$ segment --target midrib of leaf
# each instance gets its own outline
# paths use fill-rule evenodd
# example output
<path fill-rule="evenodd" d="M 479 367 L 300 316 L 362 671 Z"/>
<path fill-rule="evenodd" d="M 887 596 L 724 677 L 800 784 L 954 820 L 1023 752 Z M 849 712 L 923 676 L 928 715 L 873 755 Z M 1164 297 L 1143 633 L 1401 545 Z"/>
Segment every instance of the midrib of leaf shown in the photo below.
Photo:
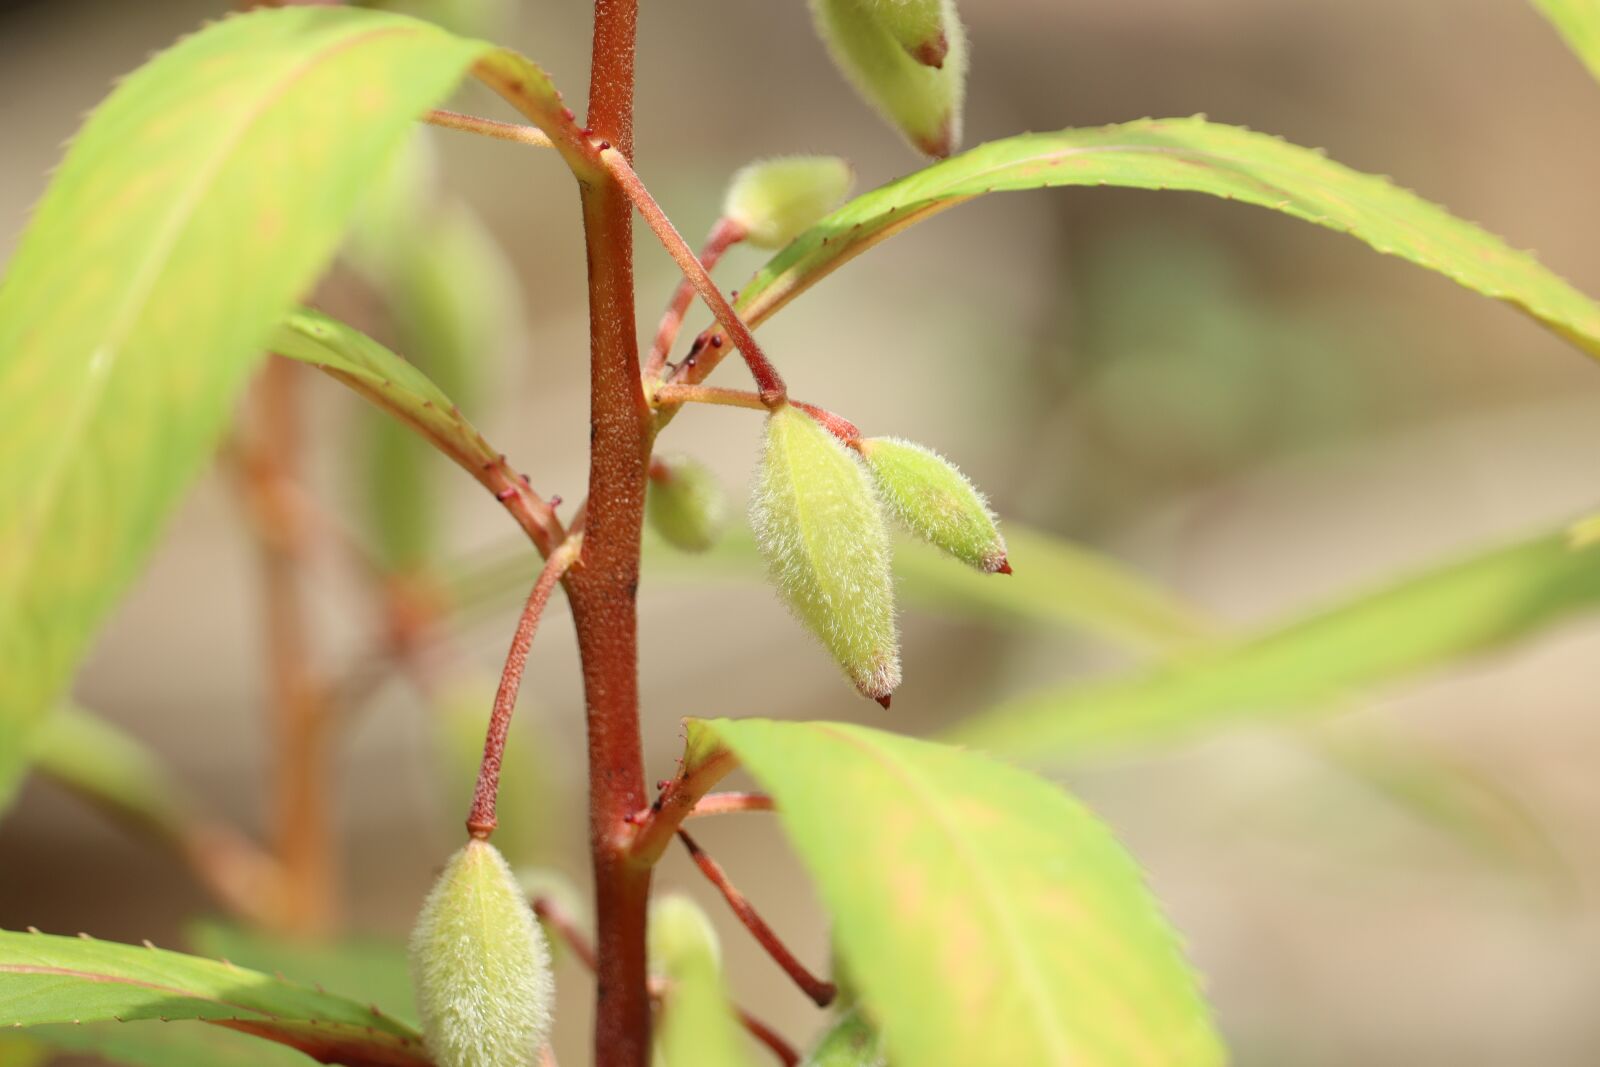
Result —
<path fill-rule="evenodd" d="M 68 419 L 68 432 L 61 435 L 63 440 L 79 440 L 86 425 L 101 406 L 111 372 L 111 353 L 122 351 L 150 293 L 161 278 L 197 204 L 238 147 L 272 105 L 278 102 L 300 77 L 352 47 L 387 36 L 415 32 L 409 27 L 384 27 L 342 38 L 312 55 L 297 56 L 282 78 L 268 86 L 247 116 L 218 141 L 217 148 L 174 204 L 136 272 L 135 280 L 100 344 L 90 357 L 90 379 Z M 27 526 L 16 546 L 18 559 L 29 557 L 43 527 L 42 519 L 55 510 L 64 483 L 61 474 L 72 455 L 72 449 L 59 448 L 40 477 L 41 488 Z M 27 574 L 25 568 L 12 567 L 12 587 Z"/>
<path fill-rule="evenodd" d="M 188 1000 L 202 1000 L 266 1019 L 279 1019 L 279 1016 L 217 997 L 198 993 L 193 990 L 110 974 L 59 967 L 18 964 L 0 964 L 0 973 L 44 975 L 57 976 L 101 983 L 131 986 L 173 995 Z"/>
<path fill-rule="evenodd" d="M 1262 206 L 1361 240 L 1374 250 L 1440 273 L 1460 285 L 1523 310 L 1594 357 L 1600 358 L 1600 310 L 1592 300 L 1527 255 L 1510 248 L 1501 238 L 1386 179 L 1342 166 L 1319 152 L 1240 128 L 1193 119 L 1146 120 L 1122 125 L 1127 132 L 1158 131 L 1169 125 L 1182 137 L 1196 131 L 1219 140 L 1242 136 L 1258 140 L 1264 157 L 1255 159 L 1208 146 L 1130 143 L 1069 145 L 1006 158 L 964 170 L 973 155 L 1007 143 L 995 141 L 934 166 L 940 182 L 923 188 L 896 189 L 928 173 L 919 172 L 864 195 L 798 238 L 745 285 L 735 306 L 752 327 L 763 322 L 798 295 L 861 253 L 919 221 L 996 189 L 980 188 L 985 178 L 1078 156 L 1105 154 L 1166 156 L 1217 172 L 1222 181 L 1267 194 L 1258 202 L 1226 188 L 1167 184 L 1141 176 L 1105 175 L 1084 180 L 1058 180 L 1040 175 L 1034 184 L 1007 184 L 1007 191 L 1039 188 L 1108 186 L 1185 191 Z M 1476 278 L 1460 266 L 1467 258 L 1487 251 L 1470 245 L 1456 255 L 1438 257 L 1436 237 L 1486 242 L 1491 252 L 1508 256 L 1498 264 L 1521 293 L 1513 295 L 1495 280 Z M 1310 193 L 1337 203 L 1356 218 L 1347 220 L 1306 209 L 1295 202 Z M 1435 214 L 1444 229 L 1438 236 L 1413 221 L 1411 209 Z M 1262 177 L 1260 172 L 1292 173 L 1298 194 Z M 1013 138 L 1091 136 L 1099 131 L 1088 128 Z M 1383 194 L 1369 204 L 1346 196 L 1345 180 L 1361 195 Z M 1403 234 L 1418 248 L 1397 248 L 1392 238 Z M 1311 160 L 1335 169 L 1335 174 L 1318 174 Z M 1398 196 L 1402 203 L 1386 204 L 1382 195 Z M 1288 152 L 1291 158 L 1269 157 Z"/>
<path fill-rule="evenodd" d="M 815 724 L 814 729 L 845 742 L 879 763 L 894 777 L 901 781 L 950 840 L 954 850 L 966 860 L 966 867 L 979 891 L 972 899 L 982 902 L 994 928 L 998 929 L 1023 978 L 1028 1000 L 1040 1022 L 1040 1031 L 1049 1043 L 1057 1064 L 1071 1063 L 1071 1041 L 1051 1008 L 1044 976 L 1039 972 L 1037 960 L 1026 950 L 1026 942 L 1014 919 L 1004 906 L 1005 895 L 990 873 L 981 855 L 972 848 L 940 803 L 941 794 L 917 776 L 914 770 L 889 752 L 866 744 L 848 733 L 827 725 Z"/>

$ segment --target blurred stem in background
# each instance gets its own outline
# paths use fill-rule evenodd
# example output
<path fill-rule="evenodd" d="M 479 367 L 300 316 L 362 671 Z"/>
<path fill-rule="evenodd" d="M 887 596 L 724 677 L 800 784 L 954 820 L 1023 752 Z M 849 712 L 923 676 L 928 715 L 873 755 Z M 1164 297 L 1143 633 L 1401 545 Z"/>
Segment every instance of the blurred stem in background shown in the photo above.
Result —
<path fill-rule="evenodd" d="M 284 874 L 280 921 L 285 928 L 300 933 L 322 933 L 331 927 L 337 909 L 328 781 L 331 768 L 330 689 L 311 661 L 309 622 L 300 578 L 314 547 L 304 517 L 293 502 L 302 460 L 302 429 L 297 367 L 285 360 L 269 360 L 248 401 L 248 426 L 241 434 L 239 474 L 248 518 L 260 557 L 264 599 L 269 731 L 274 740 L 272 841 Z"/>

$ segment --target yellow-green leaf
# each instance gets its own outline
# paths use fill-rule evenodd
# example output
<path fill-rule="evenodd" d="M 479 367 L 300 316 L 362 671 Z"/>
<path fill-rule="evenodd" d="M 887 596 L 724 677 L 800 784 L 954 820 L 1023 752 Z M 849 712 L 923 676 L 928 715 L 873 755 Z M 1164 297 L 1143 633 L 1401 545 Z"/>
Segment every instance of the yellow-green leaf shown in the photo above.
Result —
<path fill-rule="evenodd" d="M 1023 135 L 987 143 L 856 198 L 796 239 L 741 289 L 736 307 L 748 324 L 759 324 L 817 281 L 873 245 L 934 214 L 986 193 L 1063 186 L 1111 186 L 1200 192 L 1271 209 L 1351 235 L 1379 250 L 1444 274 L 1465 287 L 1516 306 L 1593 354 L 1600 357 L 1600 306 L 1528 255 L 1385 179 L 1351 170 L 1316 152 L 1264 134 L 1194 118 L 1139 121 L 1103 127 Z"/>
<path fill-rule="evenodd" d="M 1005 703 L 957 726 L 953 738 L 1000 754 L 1042 762 L 1058 762 L 1184 738 L 1231 723 L 1268 719 L 1459 658 L 1505 645 L 1600 604 L 1600 543 L 1574 548 L 1565 529 L 1437 568 L 1327 610 L 1298 618 L 1250 636 L 1219 642 L 1127 678 L 1063 685 Z"/>
<path fill-rule="evenodd" d="M 90 117 L 49 187 L 0 286 L 0 582 L 0 799 L 10 793 L 26 749 L 25 734 L 57 698 L 91 634 L 147 553 L 177 495 L 203 461 L 269 330 L 329 259 L 367 181 L 395 151 L 415 117 L 447 95 L 485 46 L 401 16 L 320 7 L 265 11 L 223 20 L 187 38 L 128 77 Z"/>
<path fill-rule="evenodd" d="M 1600 80 L 1600 0 L 1534 0 L 1535 4 L 1561 35 L 1596 78 Z"/>
<path fill-rule="evenodd" d="M 779 816 L 835 922 L 835 938 L 866 1009 L 880 1023 L 889 1062 L 929 1067 L 970 1067 L 974 1064 L 1072 1064 L 1082 1067 L 1146 1064 L 1180 1067 L 1220 1064 L 1225 1059 L 1192 973 L 1135 864 L 1104 826 L 1064 791 L 1041 779 L 970 752 L 851 725 L 743 720 L 689 721 L 689 742 L 704 746 L 708 734 L 728 747 L 776 801 Z"/>

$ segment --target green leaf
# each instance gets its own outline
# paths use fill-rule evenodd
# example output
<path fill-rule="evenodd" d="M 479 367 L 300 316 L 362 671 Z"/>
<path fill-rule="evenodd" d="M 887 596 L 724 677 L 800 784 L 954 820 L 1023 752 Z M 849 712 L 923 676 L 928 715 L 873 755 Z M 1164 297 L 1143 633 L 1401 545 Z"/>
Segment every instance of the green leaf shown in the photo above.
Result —
<path fill-rule="evenodd" d="M 840 1017 L 830 1029 L 826 1031 L 806 1058 L 802 1067 L 886 1067 L 879 1035 L 862 1016 L 859 1010 L 852 1008 Z"/>
<path fill-rule="evenodd" d="M 1534 0 L 1535 5 L 1553 25 L 1594 76 L 1600 80 L 1600 0 Z"/>
<path fill-rule="evenodd" d="M 721 967 L 720 945 L 708 918 L 694 902 L 682 894 L 668 894 L 655 903 L 650 912 L 650 964 L 669 980 L 653 1035 L 656 1048 L 653 1067 L 748 1067 L 750 1061 L 738 1017 L 729 1002 Z"/>
<path fill-rule="evenodd" d="M 186 941 L 197 953 L 286 978 L 304 985 L 321 984 L 362 1003 L 373 1005 L 391 1017 L 413 1026 L 415 1015 L 405 943 L 378 939 L 305 940 L 225 922 L 209 920 L 190 924 L 183 933 Z"/>
<path fill-rule="evenodd" d="M 274 352 L 321 368 L 416 431 L 456 463 L 475 473 L 496 462 L 499 455 L 445 394 L 417 368 L 354 328 L 318 312 L 302 309 L 287 316 L 269 339 Z"/>
<path fill-rule="evenodd" d="M 229 964 L 159 949 L 40 934 L 0 931 L 0 1017 L 15 1025 L 150 1020 L 200 1020 L 286 1044 L 322 1061 L 355 1067 L 430 1067 L 416 1031 L 368 1006 Z"/>
<path fill-rule="evenodd" d="M 66 1053 L 94 1056 L 96 1060 L 129 1067 L 307 1067 L 310 1062 L 298 1051 L 214 1026 L 136 1026 L 113 1022 L 30 1027 L 23 1034 L 40 1047 L 40 1054 L 48 1060 L 52 1049 Z M 17 1065 L 5 1057 L 5 1048 L 0 1044 L 0 1063 L 10 1067 L 27 1067 L 29 1060 Z"/>
<path fill-rule="evenodd" d="M 929 1067 L 969 1067 L 973 1064 L 1167 1065 L 1183 1067 L 1224 1062 L 1192 974 L 1134 863 L 1108 831 L 1075 800 L 1049 783 L 971 752 L 851 725 L 690 719 L 688 742 L 704 747 L 708 733 L 726 745 L 775 799 L 783 824 L 835 921 L 835 939 L 867 1009 L 880 1022 L 890 1062 Z"/>
<path fill-rule="evenodd" d="M 128 77 L 87 121 L 44 197 L 0 288 L 0 498 L 7 502 L 0 524 L 0 800 L 10 793 L 21 766 L 26 733 L 56 701 L 94 628 L 139 567 L 180 491 L 203 462 L 269 331 L 329 259 L 367 180 L 398 147 L 416 116 L 445 96 L 486 46 L 400 16 L 327 8 L 292 8 L 228 18 L 187 38 Z"/>
<path fill-rule="evenodd" d="M 1501 868 L 1519 868 L 1533 873 L 1565 899 L 1577 900 L 1578 883 L 1575 872 L 1538 818 L 1515 796 L 1489 776 L 1416 741 L 1390 731 L 1374 732 L 1370 728 L 1353 731 L 1319 731 L 1306 739 L 1309 749 L 1343 774 L 1433 830 L 1446 835 L 1483 861 Z"/>
<path fill-rule="evenodd" d="M 1600 545 L 1574 547 L 1567 530 L 1528 540 L 1429 571 L 1327 610 L 1203 649 L 1128 678 L 1060 686 L 1005 703 L 957 726 L 952 738 L 996 753 L 1042 762 L 1064 761 L 1187 737 L 1231 723 L 1275 717 L 1308 706 L 1324 704 L 1358 689 L 1504 645 L 1600 604 Z"/>
<path fill-rule="evenodd" d="M 799 237 L 742 287 L 735 306 L 747 323 L 758 325 L 827 274 L 875 244 L 921 220 L 985 193 L 1061 186 L 1117 186 L 1194 191 L 1265 207 L 1352 235 L 1378 250 L 1440 272 L 1466 287 L 1518 307 L 1594 355 L 1600 356 L 1600 307 L 1527 254 L 1384 179 L 1350 170 L 1313 151 L 1264 134 L 1194 118 L 1139 121 L 1097 128 L 1022 135 L 988 143 L 858 197 Z"/>

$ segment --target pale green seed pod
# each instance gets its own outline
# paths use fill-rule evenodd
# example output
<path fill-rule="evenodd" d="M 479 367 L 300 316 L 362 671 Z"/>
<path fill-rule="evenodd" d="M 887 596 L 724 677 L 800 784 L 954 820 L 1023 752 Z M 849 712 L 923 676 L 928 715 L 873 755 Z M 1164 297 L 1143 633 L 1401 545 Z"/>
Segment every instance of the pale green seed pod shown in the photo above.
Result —
<path fill-rule="evenodd" d="M 854 182 L 853 168 L 842 158 L 830 156 L 790 156 L 754 162 L 740 169 L 731 180 L 724 200 L 723 215 L 740 226 L 748 243 L 764 249 L 779 249 L 841 204 Z"/>
<path fill-rule="evenodd" d="M 900 678 L 889 543 L 882 512 L 862 464 L 842 443 L 804 412 L 786 403 L 768 417 L 765 448 L 750 509 L 752 527 L 774 585 L 795 616 L 817 636 L 862 693 L 886 705 Z"/>
<path fill-rule="evenodd" d="M 957 19 L 953 0 L 862 0 L 863 5 L 918 63 L 937 68 L 943 65 L 949 49 L 950 27 Z"/>
<path fill-rule="evenodd" d="M 836 64 L 864 98 L 868 100 L 921 151 L 938 159 L 950 155 L 960 143 L 968 45 L 964 30 L 953 12 L 946 25 L 947 51 L 938 69 L 916 62 L 862 0 L 810 0 L 815 23 Z"/>
<path fill-rule="evenodd" d="M 842 1014 L 830 1029 L 826 1031 L 804 1061 L 802 1067 L 885 1067 L 886 1061 L 879 1035 L 857 1008 L 851 1008 Z"/>
<path fill-rule="evenodd" d="M 647 940 L 648 955 L 652 971 L 669 974 L 705 964 L 713 971 L 721 968 L 720 941 L 707 915 L 691 898 L 681 894 L 670 893 L 662 896 L 651 906 Z"/>
<path fill-rule="evenodd" d="M 748 1063 L 739 1019 L 729 1002 L 722 972 L 719 941 L 705 913 L 688 897 L 670 893 L 652 906 L 649 923 L 648 946 L 652 970 L 668 979 L 656 1025 L 654 1067 L 717 1067 Z"/>
<path fill-rule="evenodd" d="M 440 1067 L 523 1067 L 532 1062 L 549 1031 L 554 990 L 546 942 L 504 857 L 487 841 L 474 839 L 450 858 L 422 908 L 410 942 L 411 970 L 426 1046 Z"/>
<path fill-rule="evenodd" d="M 728 521 L 730 510 L 728 499 L 719 481 L 706 465 L 687 456 L 663 457 L 652 469 L 647 496 L 647 516 L 655 532 L 674 547 L 687 552 L 703 552 L 711 548 L 720 537 Z"/>
<path fill-rule="evenodd" d="M 910 530 L 938 548 L 986 573 L 1010 573 L 1005 542 L 985 498 L 955 466 L 932 450 L 912 442 L 894 438 L 863 438 L 855 444 L 871 474 L 881 497 L 892 513 Z"/>

